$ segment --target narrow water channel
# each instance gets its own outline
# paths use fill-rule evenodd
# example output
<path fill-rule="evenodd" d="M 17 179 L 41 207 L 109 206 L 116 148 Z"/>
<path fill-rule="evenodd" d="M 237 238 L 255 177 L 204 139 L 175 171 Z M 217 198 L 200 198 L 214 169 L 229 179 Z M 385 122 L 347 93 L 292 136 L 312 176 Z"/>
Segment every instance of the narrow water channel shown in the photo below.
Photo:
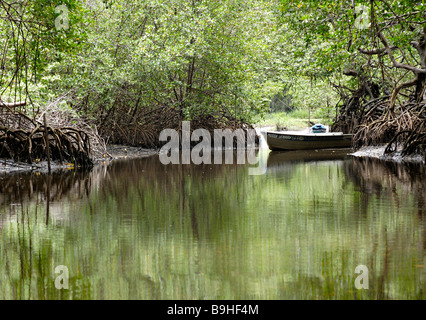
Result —
<path fill-rule="evenodd" d="M 319 299 L 425 299 L 426 209 L 426 177 L 424 167 L 353 158 L 340 151 L 261 153 L 266 169 L 265 175 L 249 175 L 250 165 L 162 165 L 157 157 L 117 161 L 98 166 L 90 173 L 62 172 L 50 176 L 36 173 L 0 175 L 0 299 Z M 57 266 L 65 266 L 69 273 L 68 289 L 57 289 L 55 281 L 59 274 L 54 272 Z M 365 289 L 357 289 L 357 276 L 362 276 Z M 360 264 L 366 267 L 363 273 L 354 272 Z"/>

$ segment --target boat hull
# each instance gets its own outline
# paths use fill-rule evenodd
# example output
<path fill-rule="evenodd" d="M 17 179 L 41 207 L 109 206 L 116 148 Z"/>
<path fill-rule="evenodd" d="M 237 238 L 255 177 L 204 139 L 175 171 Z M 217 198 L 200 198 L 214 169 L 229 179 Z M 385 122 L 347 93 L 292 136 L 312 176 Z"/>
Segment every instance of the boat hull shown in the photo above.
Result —
<path fill-rule="evenodd" d="M 319 149 L 342 148 L 350 148 L 352 144 L 352 135 L 350 134 L 333 133 L 319 134 L 301 134 L 274 132 L 266 132 L 266 138 L 269 148 L 274 151 L 285 150 L 312 150 Z"/>

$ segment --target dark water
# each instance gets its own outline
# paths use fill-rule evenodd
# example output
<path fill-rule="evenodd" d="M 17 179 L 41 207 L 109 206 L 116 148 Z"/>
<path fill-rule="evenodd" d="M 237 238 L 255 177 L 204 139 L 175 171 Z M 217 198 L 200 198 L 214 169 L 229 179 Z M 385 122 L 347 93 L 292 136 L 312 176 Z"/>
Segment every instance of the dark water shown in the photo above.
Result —
<path fill-rule="evenodd" d="M 383 163 L 378 161 L 347 157 L 343 152 L 289 152 L 262 154 L 267 165 L 266 175 L 249 176 L 249 165 L 162 165 L 157 157 L 118 161 L 96 167 L 91 173 L 66 172 L 49 176 L 36 173 L 0 176 L 0 299 L 425 299 L 426 201 L 426 177 L 424 167 Z M 55 289 L 55 268 L 62 265 L 69 269 L 68 289 Z M 355 267 L 365 265 L 368 269 L 368 289 L 357 289 Z"/>

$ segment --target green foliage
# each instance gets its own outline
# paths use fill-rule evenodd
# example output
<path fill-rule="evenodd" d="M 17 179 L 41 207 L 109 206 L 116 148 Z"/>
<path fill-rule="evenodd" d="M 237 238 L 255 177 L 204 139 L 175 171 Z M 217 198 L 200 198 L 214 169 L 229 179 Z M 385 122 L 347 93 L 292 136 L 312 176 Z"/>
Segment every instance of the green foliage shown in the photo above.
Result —
<path fill-rule="evenodd" d="M 286 87 L 282 90 L 282 92 L 277 93 L 271 101 L 270 104 L 270 111 L 275 112 L 281 111 L 285 111 L 288 112 L 293 110 L 294 108 L 292 99 L 292 95 L 288 93 L 289 89 L 290 88 Z"/>
<path fill-rule="evenodd" d="M 226 111 L 245 121 L 268 111 L 273 100 L 277 101 L 284 88 L 288 88 L 288 95 L 292 97 L 292 107 L 320 110 L 324 115 L 328 115 L 337 101 L 336 95 L 331 93 L 330 81 L 354 89 L 358 88 L 361 77 L 356 79 L 342 76 L 349 69 L 387 88 L 407 78 L 404 68 L 392 68 L 392 62 L 387 54 L 367 55 L 359 50 L 379 50 L 384 48 L 377 34 L 378 27 L 391 46 L 395 46 L 394 59 L 412 67 L 421 67 L 417 50 L 412 46 L 423 32 L 422 26 L 426 4 L 409 1 L 345 1 L 236 0 L 214 1 L 201 0 L 185 1 L 180 0 L 54 1 L 42 0 L 12 3 L 0 0 L 4 4 L 0 10 L 5 18 L 0 22 L 0 29 L 3 67 L 1 71 L 1 99 L 13 101 L 30 99 L 34 111 L 60 95 L 71 90 L 69 103 L 85 114 L 102 115 L 119 106 L 122 112 L 132 114 L 138 108 L 151 109 L 161 106 L 176 107 L 189 119 L 199 114 Z M 69 29 L 58 29 L 55 25 L 61 14 L 57 9 L 59 5 L 65 5 L 69 14 Z"/>
<path fill-rule="evenodd" d="M 413 41 L 418 41 L 423 32 L 422 26 L 426 9 L 426 3 L 416 3 L 414 7 L 412 1 L 337 1 L 333 0 L 321 1 L 294 1 L 282 0 L 280 7 L 282 13 L 281 20 L 286 34 L 284 38 L 287 42 L 295 40 L 295 49 L 289 52 L 293 54 L 291 58 L 302 63 L 294 67 L 298 69 L 303 68 L 303 73 L 310 76 L 319 77 L 334 74 L 342 74 L 347 68 L 354 68 L 358 71 L 365 71 L 368 67 L 371 79 L 377 76 L 379 62 L 392 66 L 390 59 L 386 54 L 376 57 L 363 54 L 358 50 L 363 49 L 367 50 L 380 49 L 384 47 L 379 38 L 377 30 L 381 30 L 390 45 L 399 48 L 395 54 L 397 59 L 403 59 L 408 65 L 419 66 L 419 62 L 415 57 L 417 53 L 412 44 Z M 392 76 L 392 70 L 388 75 Z"/>
<path fill-rule="evenodd" d="M 261 85 L 268 79 L 261 79 L 259 64 L 267 59 L 268 46 L 264 39 L 268 34 L 271 27 L 270 9 L 264 2 L 251 0 L 242 2 L 231 0 L 218 2 L 204 1 L 187 2 L 174 0 L 134 2 L 122 1 L 113 1 L 106 7 L 103 2 L 96 2 L 90 8 L 89 18 L 90 24 L 87 34 L 87 43 L 77 56 L 69 55 L 63 58 L 60 63 L 52 66 L 51 71 L 60 75 L 63 89 L 75 89 L 77 99 L 83 100 L 88 97 L 86 109 L 94 113 L 103 108 L 107 111 L 119 100 L 131 109 L 135 107 L 137 101 L 141 99 L 144 107 L 149 108 L 163 105 L 178 108 L 189 118 L 199 113 L 216 112 L 224 109 L 244 120 L 264 109 L 262 102 L 264 92 Z"/>
<path fill-rule="evenodd" d="M 24 1 L 9 2 L 1 0 L 0 14 L 3 18 L 0 22 L 0 27 L 1 41 L 0 39 L 2 65 L 0 83 L 0 98 L 5 101 L 21 101 L 30 99 L 33 106 L 32 113 L 39 106 L 48 102 L 46 98 L 38 99 L 45 88 L 45 80 L 51 77 L 51 83 L 57 82 L 59 75 L 47 73 L 50 64 L 61 62 L 64 56 L 77 54 L 82 48 L 86 38 L 84 27 L 85 19 L 85 10 L 81 2 L 77 0 L 57 1 L 49 1 L 43 0 L 22 2 Z M 54 10 L 60 5 L 67 6 L 67 28 L 58 28 L 55 22 L 59 19 L 59 26 L 64 23 L 64 19 L 60 17 L 61 13 Z M 49 88 L 48 95 L 58 94 Z"/>

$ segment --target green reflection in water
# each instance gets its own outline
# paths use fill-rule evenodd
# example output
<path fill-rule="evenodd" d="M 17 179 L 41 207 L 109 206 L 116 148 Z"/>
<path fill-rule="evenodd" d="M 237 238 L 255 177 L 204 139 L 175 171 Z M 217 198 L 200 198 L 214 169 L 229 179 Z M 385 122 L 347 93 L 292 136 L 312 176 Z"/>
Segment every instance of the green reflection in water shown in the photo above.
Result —
<path fill-rule="evenodd" d="M 1 182 L 0 223 L 0 299 L 424 299 L 426 233 L 424 168 L 419 168 L 348 158 L 339 153 L 302 153 L 269 153 L 267 175 L 250 177 L 247 166 L 228 165 L 218 166 L 162 166 L 157 157 L 114 162 L 97 168 L 89 174 L 72 173 L 52 176 L 21 175 L 4 176 Z M 70 271 L 69 290 L 56 290 L 54 268 L 59 265 L 66 265 Z M 369 290 L 355 289 L 355 267 L 362 264 L 369 268 Z"/>

